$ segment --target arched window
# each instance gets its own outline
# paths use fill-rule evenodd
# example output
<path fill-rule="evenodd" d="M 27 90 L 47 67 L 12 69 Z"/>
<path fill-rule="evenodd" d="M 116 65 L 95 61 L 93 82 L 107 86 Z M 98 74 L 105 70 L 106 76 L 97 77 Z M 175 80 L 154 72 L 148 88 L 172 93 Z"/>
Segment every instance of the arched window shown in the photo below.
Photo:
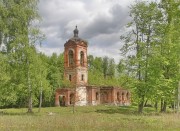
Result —
<path fill-rule="evenodd" d="M 118 91 L 117 96 L 117 101 L 120 101 L 119 95 L 120 96 Z"/>
<path fill-rule="evenodd" d="M 70 95 L 70 105 L 73 104 L 74 104 L 75 100 L 74 95 L 72 92 Z"/>
<path fill-rule="evenodd" d="M 129 93 L 127 91 L 126 97 L 128 101 L 129 99 Z"/>
<path fill-rule="evenodd" d="M 106 91 L 102 93 L 101 96 L 101 101 L 102 99 L 101 103 L 108 103 L 108 93 Z"/>
<path fill-rule="evenodd" d="M 122 99 L 124 102 L 124 91 L 122 94 Z"/>
<path fill-rule="evenodd" d="M 60 106 L 65 106 L 65 103 L 66 99 L 64 95 L 60 95 L 59 98 Z"/>
<path fill-rule="evenodd" d="M 73 66 L 74 61 L 73 60 L 73 51 L 71 49 L 68 54 L 69 58 L 69 66 Z"/>
<path fill-rule="evenodd" d="M 82 50 L 80 53 L 80 65 L 83 66 L 84 66 L 84 52 Z"/>
<path fill-rule="evenodd" d="M 96 100 L 100 99 L 99 98 L 99 94 L 100 93 L 96 92 Z"/>

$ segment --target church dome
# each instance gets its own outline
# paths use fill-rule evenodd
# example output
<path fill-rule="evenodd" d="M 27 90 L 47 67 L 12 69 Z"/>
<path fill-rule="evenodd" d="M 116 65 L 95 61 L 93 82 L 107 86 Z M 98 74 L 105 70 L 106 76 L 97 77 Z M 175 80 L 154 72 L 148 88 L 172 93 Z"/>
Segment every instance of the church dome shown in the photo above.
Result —
<path fill-rule="evenodd" d="M 76 41 L 83 41 L 81 38 L 80 39 L 78 35 L 79 31 L 77 28 L 77 25 L 73 32 L 74 33 L 74 37 L 73 37 L 69 40 Z"/>
<path fill-rule="evenodd" d="M 74 34 L 74 36 L 67 41 L 64 46 L 68 46 L 66 45 L 71 44 L 72 41 L 74 44 L 81 44 L 83 46 L 87 46 L 88 42 L 87 41 L 82 39 L 78 36 L 79 30 L 77 29 L 77 25 L 73 32 Z"/>

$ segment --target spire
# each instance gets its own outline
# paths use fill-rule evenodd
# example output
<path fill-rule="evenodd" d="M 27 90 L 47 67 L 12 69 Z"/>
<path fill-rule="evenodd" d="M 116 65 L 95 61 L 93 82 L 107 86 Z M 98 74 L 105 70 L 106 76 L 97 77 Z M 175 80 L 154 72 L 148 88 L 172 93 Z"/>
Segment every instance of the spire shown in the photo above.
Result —
<path fill-rule="evenodd" d="M 78 31 L 77 26 L 76 24 L 76 29 L 74 31 L 74 37 L 78 37 L 79 29 Z"/>

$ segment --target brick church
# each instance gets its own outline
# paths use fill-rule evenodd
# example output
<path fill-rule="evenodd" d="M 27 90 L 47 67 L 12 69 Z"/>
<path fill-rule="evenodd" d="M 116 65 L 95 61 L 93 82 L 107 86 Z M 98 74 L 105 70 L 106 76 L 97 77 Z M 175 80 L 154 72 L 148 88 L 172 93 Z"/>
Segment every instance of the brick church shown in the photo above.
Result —
<path fill-rule="evenodd" d="M 70 38 L 64 45 L 64 75 L 65 79 L 68 79 L 73 86 L 74 84 L 74 88 L 60 88 L 56 89 L 55 96 L 55 106 L 69 106 L 74 104 L 78 106 L 93 105 L 106 104 L 119 105 L 123 106 L 124 105 L 130 105 L 130 92 L 127 90 L 123 89 L 119 87 L 109 86 L 98 86 L 88 85 L 88 73 L 87 48 L 88 46 L 86 41 L 80 38 L 79 38 L 78 34 L 79 32 L 76 25 L 76 27 L 74 31 L 74 37 Z"/>

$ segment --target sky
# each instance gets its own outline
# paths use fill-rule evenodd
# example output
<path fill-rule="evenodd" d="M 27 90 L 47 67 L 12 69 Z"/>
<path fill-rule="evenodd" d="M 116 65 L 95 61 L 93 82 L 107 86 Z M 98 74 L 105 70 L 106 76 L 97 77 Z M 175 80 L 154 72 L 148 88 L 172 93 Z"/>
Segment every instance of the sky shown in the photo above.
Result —
<path fill-rule="evenodd" d="M 39 13 L 42 18 L 42 22 L 40 24 L 40 28 L 42 33 L 46 35 L 46 39 L 42 42 L 42 46 L 37 49 L 49 56 L 54 52 L 58 54 L 63 53 L 64 49 L 64 44 L 69 39 L 73 37 L 73 31 L 77 25 L 79 32 L 79 37 L 88 41 L 88 55 L 91 55 L 101 57 L 107 56 L 111 58 L 114 58 L 116 63 L 118 62 L 121 57 L 119 48 L 120 49 L 124 43 L 120 41 L 120 37 L 125 31 L 125 25 L 131 20 L 129 16 L 129 5 L 133 4 L 134 0 L 40 0 L 39 7 Z"/>

